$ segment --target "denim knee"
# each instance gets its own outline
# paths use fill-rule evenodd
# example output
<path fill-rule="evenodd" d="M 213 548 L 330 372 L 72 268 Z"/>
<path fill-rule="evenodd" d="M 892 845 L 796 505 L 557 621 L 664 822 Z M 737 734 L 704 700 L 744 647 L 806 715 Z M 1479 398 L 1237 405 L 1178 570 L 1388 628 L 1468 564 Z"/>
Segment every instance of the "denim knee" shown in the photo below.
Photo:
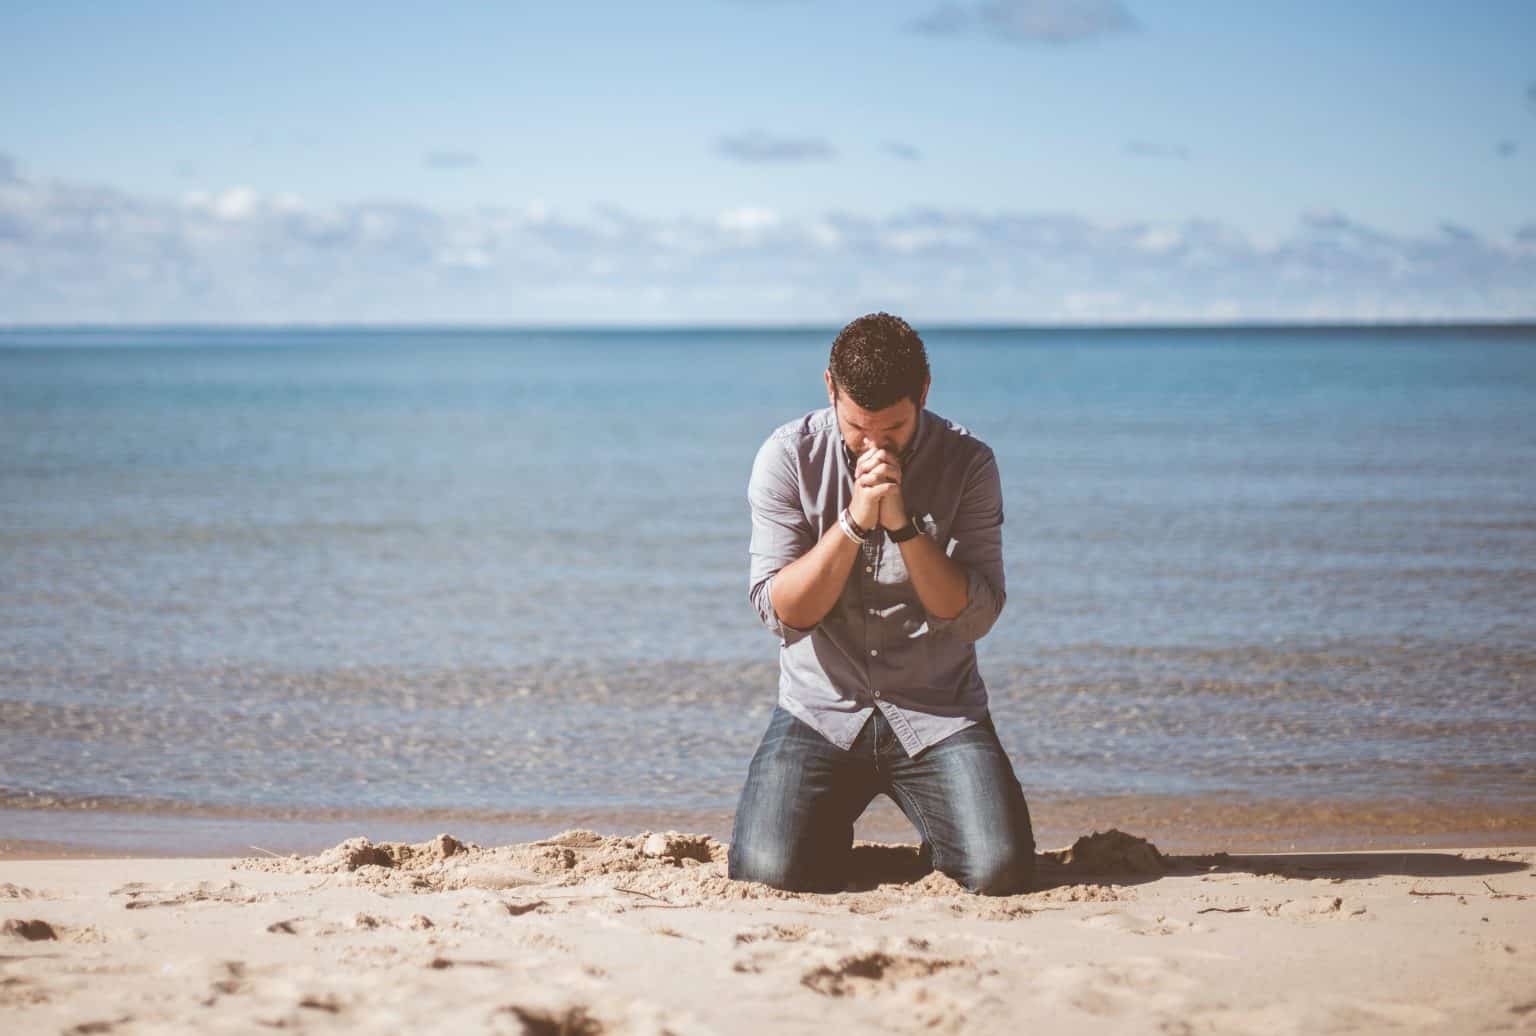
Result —
<path fill-rule="evenodd" d="M 739 839 L 730 846 L 728 854 L 728 877 L 733 880 L 757 882 L 779 888 L 786 888 L 791 881 L 791 861 L 788 854 L 780 847 L 762 844 L 743 844 Z"/>
<path fill-rule="evenodd" d="M 994 896 L 1021 894 L 1029 891 L 1034 882 L 1034 857 L 1031 849 L 1025 848 L 1015 851 L 1006 850 L 982 854 L 967 861 L 960 873 L 952 875 L 967 890 L 976 894 Z"/>
<path fill-rule="evenodd" d="M 728 853 L 728 875 L 731 880 L 757 882 L 780 890 L 804 892 L 828 891 L 824 882 L 818 882 L 799 865 L 786 845 L 758 843 L 732 843 Z"/>

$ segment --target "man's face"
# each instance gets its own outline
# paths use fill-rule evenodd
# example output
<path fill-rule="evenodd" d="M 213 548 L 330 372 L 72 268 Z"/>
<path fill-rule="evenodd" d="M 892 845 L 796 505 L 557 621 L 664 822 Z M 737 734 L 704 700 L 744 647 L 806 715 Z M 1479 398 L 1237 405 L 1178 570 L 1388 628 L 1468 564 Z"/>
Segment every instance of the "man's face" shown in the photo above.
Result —
<path fill-rule="evenodd" d="M 862 408 L 845 393 L 837 393 L 829 371 L 826 376 L 829 398 L 835 410 L 843 440 L 856 457 L 873 448 L 885 449 L 897 455 L 910 443 L 916 431 L 917 419 L 921 404 L 906 397 L 886 408 L 872 411 Z M 926 399 L 927 389 L 926 385 L 921 398 Z"/>

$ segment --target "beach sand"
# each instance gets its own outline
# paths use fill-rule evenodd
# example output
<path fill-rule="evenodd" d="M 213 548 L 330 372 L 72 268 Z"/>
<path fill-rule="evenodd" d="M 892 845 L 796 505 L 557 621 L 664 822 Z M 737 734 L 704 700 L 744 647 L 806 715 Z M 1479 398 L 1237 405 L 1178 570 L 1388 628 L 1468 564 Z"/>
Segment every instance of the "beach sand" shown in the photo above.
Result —
<path fill-rule="evenodd" d="M 612 838 L 575 830 L 542 841 L 484 849 L 444 836 L 414 845 L 350 840 L 314 857 L 0 860 L 0 1031 L 14 1033 L 250 1032 L 254 1031 L 592 1033 L 972 1032 L 1115 1033 L 1536 1032 L 1536 848 L 1165 856 L 1144 840 L 1112 831 L 1041 856 L 1037 890 L 1004 899 L 971 896 L 939 873 L 920 874 L 915 847 L 860 843 L 851 890 L 832 895 L 790 894 L 725 878 L 724 845 L 706 836 L 665 833 Z"/>

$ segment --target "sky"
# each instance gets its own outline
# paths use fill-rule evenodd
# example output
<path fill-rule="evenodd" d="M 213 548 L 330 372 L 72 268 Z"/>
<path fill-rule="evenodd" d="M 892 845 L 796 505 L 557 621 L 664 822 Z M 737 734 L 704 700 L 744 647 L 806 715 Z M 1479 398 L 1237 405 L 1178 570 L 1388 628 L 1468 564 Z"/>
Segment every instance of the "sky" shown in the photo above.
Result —
<path fill-rule="evenodd" d="M 1129 0 L 888 1 L 700 0 L 672 3 L 72 3 L 0 3 L 0 324 L 169 323 L 832 324 L 881 308 L 924 322 L 1034 324 L 1499 320 L 1536 318 L 1536 3 L 1524 2 L 1158 3 Z"/>

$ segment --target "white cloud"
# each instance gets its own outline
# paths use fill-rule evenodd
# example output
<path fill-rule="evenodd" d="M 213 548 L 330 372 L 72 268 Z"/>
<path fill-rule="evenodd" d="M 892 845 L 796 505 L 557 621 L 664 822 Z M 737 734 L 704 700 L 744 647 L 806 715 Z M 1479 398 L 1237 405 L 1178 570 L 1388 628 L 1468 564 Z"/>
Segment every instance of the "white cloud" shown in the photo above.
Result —
<path fill-rule="evenodd" d="M 826 212 L 802 218 L 758 205 L 658 220 L 607 204 L 574 218 L 536 202 L 461 210 L 382 202 L 322 204 L 240 188 L 176 200 L 148 198 L 94 186 L 13 178 L 0 184 L 0 323 L 177 321 L 836 322 L 850 312 L 892 307 L 923 320 L 1048 322 L 1259 319 L 1467 319 L 1536 317 L 1536 224 L 1488 238 L 1450 221 L 1414 236 L 1383 232 L 1332 209 L 1307 211 L 1280 239 L 1259 241 L 1231 225 L 1207 220 L 1107 223 L 1070 213 L 917 208 L 888 213 Z"/>
<path fill-rule="evenodd" d="M 251 215 L 258 203 L 256 192 L 250 188 L 236 187 L 221 193 L 212 199 L 211 207 L 215 214 L 224 219 L 235 220 L 243 219 Z"/>
<path fill-rule="evenodd" d="M 1064 309 L 1071 319 L 1091 322 L 1107 318 L 1122 311 L 1124 307 L 1124 297 L 1119 291 L 1083 291 L 1068 293 L 1062 300 Z"/>
<path fill-rule="evenodd" d="M 1169 252 L 1183 243 L 1183 236 L 1176 227 L 1159 226 L 1145 228 L 1137 236 L 1135 240 L 1136 247 L 1146 252 L 1157 254 Z"/>
<path fill-rule="evenodd" d="M 824 221 L 818 221 L 811 224 L 809 230 L 813 241 L 820 247 L 826 249 L 836 248 L 843 242 L 843 236 L 836 227 Z"/>
<path fill-rule="evenodd" d="M 742 207 L 721 212 L 716 221 L 719 228 L 725 231 L 746 234 L 750 234 L 775 227 L 781 222 L 779 214 L 770 209 L 759 207 Z"/>

